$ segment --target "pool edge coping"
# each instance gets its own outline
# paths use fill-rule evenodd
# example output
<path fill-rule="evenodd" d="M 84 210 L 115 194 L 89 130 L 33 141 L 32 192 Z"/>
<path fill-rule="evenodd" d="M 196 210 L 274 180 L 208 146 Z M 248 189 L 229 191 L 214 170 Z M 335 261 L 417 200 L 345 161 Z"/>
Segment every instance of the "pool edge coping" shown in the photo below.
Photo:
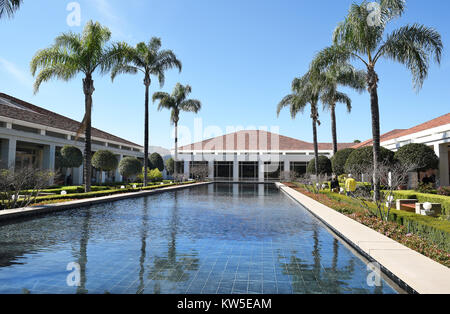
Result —
<path fill-rule="evenodd" d="M 200 186 L 212 184 L 212 182 L 201 182 L 199 183 L 185 184 L 172 186 L 146 191 L 131 192 L 100 197 L 84 199 L 39 206 L 13 209 L 0 211 L 0 223 L 5 222 L 13 221 L 17 219 L 27 218 L 39 216 L 51 213 L 69 210 L 100 204 L 123 200 L 143 197 L 153 195 Z"/>
<path fill-rule="evenodd" d="M 370 262 L 375 262 L 379 264 L 383 273 L 408 293 L 413 294 L 450 294 L 450 269 L 411 249 L 344 215 L 281 183 L 278 182 L 274 184 L 282 191 L 306 209 Z M 416 278 L 400 270 L 398 265 L 393 258 L 388 256 L 394 252 L 404 254 L 407 259 L 408 264 L 403 263 L 402 266 L 414 274 Z M 353 229 L 357 229 L 357 233 L 368 235 L 378 241 L 363 241 L 354 237 L 355 230 L 348 230 L 348 226 Z M 362 243 L 372 243 L 383 244 L 386 248 L 367 248 L 362 247 Z M 344 222 L 340 225 L 326 218 L 327 215 L 337 218 L 341 217 Z M 429 270 L 430 268 L 436 270 L 434 276 L 429 274 L 423 275 L 423 269 Z M 416 257 L 413 267 L 410 259 Z M 438 281 L 437 286 L 431 287 L 434 281 Z M 389 245 L 397 247 L 393 250 Z M 433 280 L 431 284 L 429 280 Z"/>

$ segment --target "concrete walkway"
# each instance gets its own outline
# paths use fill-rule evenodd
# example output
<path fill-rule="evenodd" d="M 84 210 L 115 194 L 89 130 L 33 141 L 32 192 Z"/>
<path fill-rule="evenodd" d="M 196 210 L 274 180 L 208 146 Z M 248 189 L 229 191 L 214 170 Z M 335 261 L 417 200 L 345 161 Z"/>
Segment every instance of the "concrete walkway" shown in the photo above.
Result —
<path fill-rule="evenodd" d="M 276 186 L 301 204 L 357 250 L 369 259 L 380 264 L 385 273 L 395 280 L 407 285 L 407 291 L 423 294 L 450 294 L 450 269 L 426 257 L 379 233 L 332 209 L 278 182 Z"/>
<path fill-rule="evenodd" d="M 178 190 L 199 186 L 211 184 L 209 181 L 204 183 L 197 183 L 171 186 L 169 187 L 152 190 L 111 195 L 109 196 L 94 198 L 71 201 L 62 203 L 52 204 L 36 207 L 21 208 L 17 209 L 5 210 L 0 211 L 0 222 L 8 220 L 17 219 L 45 214 L 55 212 L 67 210 L 99 204 L 116 201 L 147 196 Z"/>

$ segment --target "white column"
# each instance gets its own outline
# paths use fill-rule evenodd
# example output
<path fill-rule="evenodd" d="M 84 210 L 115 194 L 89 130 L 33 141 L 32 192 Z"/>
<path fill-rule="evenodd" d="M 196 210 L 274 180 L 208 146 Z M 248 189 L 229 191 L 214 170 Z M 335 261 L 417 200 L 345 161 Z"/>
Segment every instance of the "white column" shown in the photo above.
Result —
<path fill-rule="evenodd" d="M 43 168 L 51 171 L 55 171 L 55 153 L 56 149 L 55 145 L 51 144 L 53 145 L 48 145 L 44 146 L 43 166 Z M 54 179 L 51 179 L 49 183 L 51 186 L 54 182 Z"/>
<path fill-rule="evenodd" d="M 118 182 L 122 182 L 123 180 L 123 179 L 120 173 L 119 168 L 118 166 L 115 172 L 115 181 Z M 123 159 L 123 155 L 120 155 L 116 156 L 118 160 L 119 164 L 122 159 Z"/>
<path fill-rule="evenodd" d="M 10 169 L 14 169 L 15 165 L 16 153 L 16 149 L 17 141 L 15 138 L 11 138 L 10 140 L 9 138 L 8 150 L 7 163 L 7 167 Z"/>
<path fill-rule="evenodd" d="M 210 160 L 209 162 L 208 160 L 208 169 L 209 179 L 213 180 L 214 178 L 214 160 Z"/>
<path fill-rule="evenodd" d="M 290 180 L 289 176 L 290 174 L 290 161 L 288 160 L 284 160 L 284 173 L 282 173 L 282 178 L 284 178 L 286 180 Z"/>
<path fill-rule="evenodd" d="M 263 160 L 259 160 L 258 163 L 258 174 L 259 182 L 264 182 L 265 180 L 265 167 L 264 162 Z"/>
<path fill-rule="evenodd" d="M 190 176 L 190 162 L 186 160 L 184 162 L 184 175 L 188 180 Z"/>
<path fill-rule="evenodd" d="M 239 180 L 239 163 L 237 157 L 237 156 L 234 157 L 233 166 L 233 180 L 234 182 L 238 182 Z"/>
<path fill-rule="evenodd" d="M 446 143 L 444 144 L 435 144 L 435 152 L 436 154 L 439 158 L 439 182 L 440 186 L 446 186 L 450 185 L 449 181 L 449 163 L 448 144 Z"/>
<path fill-rule="evenodd" d="M 83 183 L 83 165 L 78 168 L 74 169 L 73 176 L 73 184 L 76 185 L 82 185 Z"/>

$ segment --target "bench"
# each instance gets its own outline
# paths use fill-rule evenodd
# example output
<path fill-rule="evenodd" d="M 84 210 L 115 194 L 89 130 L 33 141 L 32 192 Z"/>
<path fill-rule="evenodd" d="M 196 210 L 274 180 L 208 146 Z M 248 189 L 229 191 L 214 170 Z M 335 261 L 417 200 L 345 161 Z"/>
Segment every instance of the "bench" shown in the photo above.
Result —
<path fill-rule="evenodd" d="M 416 199 L 398 199 L 400 200 L 396 200 L 396 209 L 414 213 L 416 212 L 416 203 L 418 203 L 418 200 Z"/>

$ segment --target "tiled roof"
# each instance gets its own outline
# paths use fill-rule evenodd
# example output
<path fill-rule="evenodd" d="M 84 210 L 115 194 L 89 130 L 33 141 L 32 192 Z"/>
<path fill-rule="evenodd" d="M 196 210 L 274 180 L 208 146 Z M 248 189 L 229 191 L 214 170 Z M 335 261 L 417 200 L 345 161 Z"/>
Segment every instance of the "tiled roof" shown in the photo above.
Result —
<path fill-rule="evenodd" d="M 450 123 L 450 113 L 447 114 L 432 120 L 416 126 L 409 129 L 403 129 L 394 130 L 385 134 L 381 135 L 381 142 L 385 142 L 394 139 L 421 132 L 426 130 L 431 129 L 445 125 Z M 353 148 L 358 148 L 372 145 L 373 141 L 372 139 L 364 142 L 353 146 Z"/>
<path fill-rule="evenodd" d="M 80 127 L 81 123 L 53 112 L 18 99 L 4 93 L 0 93 L 0 116 L 2 116 L 27 122 L 33 123 L 66 131 L 73 132 L 77 132 Z M 121 144 L 141 147 L 141 146 L 121 138 L 95 128 L 92 128 L 92 136 L 97 138 L 117 142 Z"/>
<path fill-rule="evenodd" d="M 185 146 L 179 148 L 180 151 L 190 151 L 194 150 L 201 151 L 201 150 L 208 151 L 284 151 L 310 151 L 314 150 L 313 144 L 307 142 L 261 130 L 245 130 L 217 137 Z M 319 143 L 319 150 L 332 150 L 332 143 Z M 338 144 L 339 149 L 350 147 L 354 144 L 348 143 L 341 144 Z"/>

